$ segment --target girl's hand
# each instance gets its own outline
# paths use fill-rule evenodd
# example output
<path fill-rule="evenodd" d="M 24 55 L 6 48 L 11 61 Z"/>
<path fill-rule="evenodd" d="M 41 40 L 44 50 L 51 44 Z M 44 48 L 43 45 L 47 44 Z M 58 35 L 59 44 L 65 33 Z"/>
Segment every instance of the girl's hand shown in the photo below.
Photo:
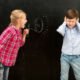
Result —
<path fill-rule="evenodd" d="M 24 35 L 30 34 L 29 33 L 29 29 L 24 29 L 23 34 Z"/>

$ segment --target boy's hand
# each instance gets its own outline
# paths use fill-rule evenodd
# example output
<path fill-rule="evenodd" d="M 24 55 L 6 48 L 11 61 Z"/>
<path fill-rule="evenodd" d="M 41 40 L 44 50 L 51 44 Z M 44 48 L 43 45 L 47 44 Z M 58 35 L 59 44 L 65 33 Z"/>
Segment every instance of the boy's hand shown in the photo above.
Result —
<path fill-rule="evenodd" d="M 64 18 L 64 22 L 66 22 L 66 15 Z"/>
<path fill-rule="evenodd" d="M 79 18 L 78 17 L 77 22 L 79 22 Z"/>

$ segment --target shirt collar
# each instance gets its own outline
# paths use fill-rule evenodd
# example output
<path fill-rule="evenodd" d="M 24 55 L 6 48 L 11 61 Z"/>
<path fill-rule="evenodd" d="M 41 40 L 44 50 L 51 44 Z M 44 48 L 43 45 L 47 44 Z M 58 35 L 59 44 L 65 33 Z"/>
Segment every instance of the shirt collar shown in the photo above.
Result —
<path fill-rule="evenodd" d="M 77 29 L 80 33 L 80 23 L 78 21 L 76 25 L 73 29 L 73 30 Z M 70 28 L 66 27 L 66 31 L 67 30 Z"/>
<path fill-rule="evenodd" d="M 13 28 L 18 32 L 21 32 L 21 29 L 17 29 L 16 26 L 15 26 L 12 24 L 8 25 Z"/>

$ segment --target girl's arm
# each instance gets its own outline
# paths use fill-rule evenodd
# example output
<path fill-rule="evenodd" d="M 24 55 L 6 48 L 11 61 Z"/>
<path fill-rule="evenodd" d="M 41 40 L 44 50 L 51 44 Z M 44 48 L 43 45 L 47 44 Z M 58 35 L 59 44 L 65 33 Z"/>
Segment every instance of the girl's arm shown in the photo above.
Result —
<path fill-rule="evenodd" d="M 26 40 L 26 37 L 29 33 L 29 29 L 24 29 L 22 37 L 22 45 L 20 46 L 23 46 Z"/>

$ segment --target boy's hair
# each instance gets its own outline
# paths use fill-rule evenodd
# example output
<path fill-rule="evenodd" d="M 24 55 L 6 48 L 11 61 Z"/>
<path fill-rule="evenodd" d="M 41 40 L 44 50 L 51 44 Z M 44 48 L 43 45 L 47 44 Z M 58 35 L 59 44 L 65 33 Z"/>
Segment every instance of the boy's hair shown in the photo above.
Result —
<path fill-rule="evenodd" d="M 11 22 L 12 23 L 14 23 L 17 19 L 22 18 L 23 18 L 24 15 L 27 16 L 25 12 L 23 10 L 17 9 L 12 11 L 10 16 Z"/>
<path fill-rule="evenodd" d="M 75 9 L 69 9 L 66 13 L 66 15 L 65 13 L 66 18 L 71 19 L 75 18 L 78 19 L 79 17 L 79 12 Z"/>

